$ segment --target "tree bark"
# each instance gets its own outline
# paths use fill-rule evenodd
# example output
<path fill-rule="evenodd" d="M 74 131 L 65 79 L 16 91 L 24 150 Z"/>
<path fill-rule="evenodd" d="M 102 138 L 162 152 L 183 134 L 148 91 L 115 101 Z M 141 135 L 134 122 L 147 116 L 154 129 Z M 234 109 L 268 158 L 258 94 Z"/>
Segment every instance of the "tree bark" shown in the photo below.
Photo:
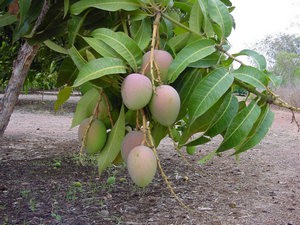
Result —
<path fill-rule="evenodd" d="M 26 41 L 20 49 L 17 58 L 13 64 L 13 70 L 12 75 L 6 88 L 5 93 L 3 97 L 0 101 L 0 137 L 2 137 L 5 130 L 9 122 L 11 115 L 18 100 L 18 98 L 31 64 L 33 60 L 37 53 L 38 45 L 31 46 Z"/>
<path fill-rule="evenodd" d="M 18 100 L 19 95 L 33 60 L 36 55 L 40 45 L 34 45 L 30 46 L 26 40 L 20 49 L 17 58 L 13 64 L 13 70 L 12 75 L 6 88 L 5 93 L 2 99 L 0 99 L 0 138 L 2 137 L 7 126 L 9 122 L 11 115 Z M 41 12 L 36 21 L 33 29 L 31 33 L 34 33 L 39 25 L 40 25 L 46 14 L 49 8 L 50 4 L 50 0 L 44 0 L 44 3 Z"/>

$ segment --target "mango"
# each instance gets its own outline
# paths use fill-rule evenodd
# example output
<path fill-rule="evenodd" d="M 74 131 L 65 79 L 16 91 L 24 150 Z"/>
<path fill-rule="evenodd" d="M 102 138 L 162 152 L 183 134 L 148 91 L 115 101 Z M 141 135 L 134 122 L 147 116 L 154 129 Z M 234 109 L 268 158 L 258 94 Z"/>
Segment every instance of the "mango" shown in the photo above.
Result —
<path fill-rule="evenodd" d="M 123 160 L 126 162 L 129 154 L 132 149 L 137 146 L 141 145 L 142 141 L 143 141 L 144 135 L 142 131 L 132 131 L 128 133 L 127 133 L 124 138 L 122 144 L 121 152 Z"/>
<path fill-rule="evenodd" d="M 136 185 L 140 187 L 144 187 L 148 185 L 153 179 L 155 175 L 157 168 L 157 161 L 155 156 L 151 148 L 145 146 L 139 145 L 141 146 L 137 146 L 131 150 L 128 156 L 127 161 L 127 168 L 130 176 L 132 180 Z"/>
<path fill-rule="evenodd" d="M 163 50 L 154 50 L 154 60 L 158 68 L 160 73 L 160 77 L 162 82 L 166 82 L 167 80 L 168 69 L 169 69 L 171 62 L 172 64 L 173 59 L 172 55 L 168 52 Z M 142 70 L 143 70 L 145 75 L 149 77 L 151 77 L 151 73 L 150 68 L 151 68 L 150 63 L 150 59 L 151 51 L 147 51 L 149 52 L 145 53 L 142 59 Z M 155 72 L 156 68 L 154 65 L 154 70 Z M 155 78 L 157 78 L 157 75 L 155 75 Z"/>
<path fill-rule="evenodd" d="M 172 86 L 168 85 L 161 85 L 156 88 L 156 92 L 153 96 L 149 104 L 150 111 L 154 119 L 158 122 L 164 126 L 169 126 L 173 124 L 176 120 L 180 110 L 180 99 L 179 95 L 175 89 Z"/>
<path fill-rule="evenodd" d="M 123 80 L 121 90 L 122 99 L 127 108 L 133 110 L 137 110 L 142 108 L 146 106 L 149 102 L 152 96 L 152 85 L 151 80 L 147 77 L 141 74 L 134 73 L 129 75 Z"/>
<path fill-rule="evenodd" d="M 88 131 L 86 138 L 86 150 L 87 154 L 94 154 L 102 150 L 106 142 L 107 136 L 106 128 L 103 122 L 97 119 L 93 119 L 93 120 Z M 78 136 L 81 143 L 83 139 L 90 120 L 90 118 L 85 118 L 81 123 L 78 129 Z"/>

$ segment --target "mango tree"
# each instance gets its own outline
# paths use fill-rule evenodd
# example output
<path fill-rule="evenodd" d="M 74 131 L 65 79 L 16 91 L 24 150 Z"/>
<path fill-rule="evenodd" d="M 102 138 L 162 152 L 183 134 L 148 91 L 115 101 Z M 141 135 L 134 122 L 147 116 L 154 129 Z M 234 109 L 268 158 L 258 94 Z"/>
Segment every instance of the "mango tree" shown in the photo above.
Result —
<path fill-rule="evenodd" d="M 229 0 L 181 0 L 176 1 L 166 0 L 162 1 L 148 0 L 91 0 L 71 1 L 65 0 L 62 5 L 60 19 L 68 22 L 59 24 L 65 32 L 63 36 L 64 45 L 59 45 L 51 30 L 48 35 L 38 34 L 32 40 L 42 41 L 54 50 L 66 54 L 59 71 L 58 84 L 62 87 L 55 106 L 57 108 L 67 100 L 74 88 L 81 91 L 82 95 L 75 111 L 71 127 L 79 126 L 79 140 L 83 143 L 79 154 L 94 154 L 97 158 L 99 173 L 120 159 L 127 161 L 129 173 L 135 183 L 143 187 L 151 182 L 158 167 L 169 188 L 173 191 L 161 165 L 157 152 L 161 140 L 167 136 L 173 139 L 175 148 L 180 155 L 184 146 L 190 152 L 195 147 L 209 142 L 218 135 L 224 137 L 219 146 L 198 162 L 203 163 L 217 154 L 231 150 L 233 155 L 238 155 L 258 144 L 267 133 L 275 117 L 269 106 L 273 104 L 299 112 L 300 109 L 287 104 L 271 91 L 270 86 L 277 84 L 277 77 L 268 71 L 265 58 L 257 52 L 247 49 L 234 54 L 229 54 L 230 44 L 227 39 L 231 33 L 235 23 L 231 13 L 234 8 Z M 241 55 L 251 57 L 256 65 L 249 65 L 239 60 Z M 238 98 L 235 93 L 236 88 L 245 90 L 246 96 Z M 234 67 L 234 63 L 238 63 L 238 68 Z M 192 137 L 197 134 L 197 138 Z"/>

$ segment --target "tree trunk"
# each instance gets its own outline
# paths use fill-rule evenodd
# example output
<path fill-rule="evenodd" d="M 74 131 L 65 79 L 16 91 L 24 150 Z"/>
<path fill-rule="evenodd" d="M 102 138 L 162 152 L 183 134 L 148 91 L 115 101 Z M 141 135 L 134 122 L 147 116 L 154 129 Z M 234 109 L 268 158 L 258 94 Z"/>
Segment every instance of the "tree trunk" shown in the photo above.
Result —
<path fill-rule="evenodd" d="M 0 99 L 0 138 L 2 137 L 7 126 L 9 122 L 11 115 L 18 100 L 19 95 L 30 67 L 33 60 L 36 55 L 40 45 L 34 45 L 30 46 L 26 40 L 20 49 L 18 55 L 17 59 L 13 62 L 13 70 L 12 75 L 6 88 L 5 93 L 2 99 Z M 36 30 L 43 20 L 50 6 L 50 0 L 44 0 L 44 2 L 40 14 L 37 19 L 31 33 L 33 34 Z"/>
<path fill-rule="evenodd" d="M 18 55 L 17 59 L 13 62 L 13 70 L 12 75 L 6 88 L 5 93 L 3 97 L 0 101 L 0 136 L 1 138 L 9 122 L 11 115 L 18 100 L 19 95 L 23 85 L 29 69 L 32 62 L 37 53 L 38 45 L 31 46 L 26 41 L 20 49 Z"/>

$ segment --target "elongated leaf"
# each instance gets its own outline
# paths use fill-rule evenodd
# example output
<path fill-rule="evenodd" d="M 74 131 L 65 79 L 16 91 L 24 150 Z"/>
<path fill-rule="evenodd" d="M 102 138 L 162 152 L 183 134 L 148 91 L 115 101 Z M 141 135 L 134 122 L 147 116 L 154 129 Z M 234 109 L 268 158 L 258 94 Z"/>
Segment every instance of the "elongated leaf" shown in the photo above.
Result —
<path fill-rule="evenodd" d="M 192 69 L 187 71 L 175 81 L 174 85 L 176 90 L 177 90 L 180 97 L 181 103 L 180 111 L 176 121 L 180 120 L 182 118 L 187 114 L 188 104 L 190 100 L 190 96 L 191 96 L 195 87 L 201 80 L 203 71 L 195 69 Z"/>
<path fill-rule="evenodd" d="M 232 19 L 226 5 L 219 0 L 210 0 L 206 2 L 208 2 L 208 6 L 207 10 L 210 18 L 219 25 L 221 29 L 224 36 L 227 37 L 230 35 L 232 28 Z"/>
<path fill-rule="evenodd" d="M 118 58 L 121 56 L 118 53 L 105 43 L 102 41 L 98 39 L 89 37 L 83 37 L 83 38 L 89 45 L 92 48 L 102 56 L 105 57 L 109 57 Z"/>
<path fill-rule="evenodd" d="M 91 7 L 104 10 L 107 11 L 117 11 L 123 9 L 123 10 L 130 11 L 137 10 L 140 6 L 139 2 L 136 0 L 100 0 L 102 1 L 96 0 L 82 0 L 78 2 L 77 2 L 72 5 L 70 10 L 72 14 L 77 15 L 81 13 L 83 11 Z"/>
<path fill-rule="evenodd" d="M 64 88 L 60 90 L 57 96 L 57 99 L 54 104 L 54 110 L 56 111 L 68 100 L 71 95 L 73 88 L 69 86 L 65 86 Z"/>
<path fill-rule="evenodd" d="M 133 23 L 131 27 L 131 33 L 133 36 L 133 38 L 136 42 L 140 48 L 142 50 L 146 49 L 150 42 L 152 33 L 152 25 L 150 20 L 149 19 L 145 19 L 140 21 L 134 22 Z"/>
<path fill-rule="evenodd" d="M 201 10 L 198 2 L 196 0 L 193 5 L 192 9 L 190 13 L 189 24 L 190 29 L 195 31 L 199 33 L 201 33 L 201 30 L 204 19 L 204 17 Z"/>
<path fill-rule="evenodd" d="M 176 53 L 182 49 L 184 47 L 185 47 L 191 35 L 190 32 L 185 32 L 185 33 L 175 36 L 169 39 L 167 43 L 170 47 L 174 53 Z"/>
<path fill-rule="evenodd" d="M 21 27 L 22 26 L 24 22 L 30 7 L 31 1 L 32 0 L 20 0 L 18 1 L 19 7 L 19 15 L 20 13 L 19 27 Z"/>
<path fill-rule="evenodd" d="M 253 67 L 247 66 L 241 66 L 240 68 L 232 72 L 232 73 L 234 76 L 234 77 L 255 87 L 256 88 L 263 90 L 265 90 L 268 84 L 268 79 L 266 75 L 261 71 Z"/>
<path fill-rule="evenodd" d="M 64 59 L 58 71 L 57 84 L 57 86 L 64 86 L 66 83 L 68 86 L 72 86 L 75 79 L 76 79 L 78 72 L 78 70 L 74 63 L 70 57 L 68 57 Z"/>
<path fill-rule="evenodd" d="M 122 142 L 125 134 L 125 118 L 124 107 L 123 105 L 120 111 L 119 116 L 119 117 L 108 136 L 108 139 L 103 150 L 100 153 L 97 160 L 98 162 L 98 169 L 100 175 L 106 168 L 110 166 L 119 153 L 121 149 Z"/>
<path fill-rule="evenodd" d="M 107 75 L 113 74 L 126 73 L 126 66 L 122 60 L 115 58 L 98 58 L 100 59 L 96 59 L 89 62 L 80 69 L 78 76 L 73 85 L 73 87 L 75 87 L 79 86 L 84 83 L 101 77 Z"/>
<path fill-rule="evenodd" d="M 74 45 L 76 37 L 77 36 L 80 29 L 87 15 L 87 13 L 83 14 L 85 15 L 79 16 L 71 16 L 71 18 L 68 22 L 67 27 L 68 25 L 68 45 L 70 46 Z"/>
<path fill-rule="evenodd" d="M 217 53 L 214 53 L 204 58 L 189 65 L 190 67 L 199 68 L 207 68 L 217 64 L 221 56 Z"/>
<path fill-rule="evenodd" d="M 275 75 L 274 73 L 270 72 L 265 72 L 266 75 L 271 82 L 271 84 L 275 87 L 279 87 L 281 84 L 283 80 L 282 76 Z"/>
<path fill-rule="evenodd" d="M 230 91 L 224 99 L 223 103 L 222 104 L 215 115 L 214 116 L 213 121 L 209 128 L 208 129 L 208 130 L 203 134 L 208 136 L 213 137 L 219 134 L 225 130 L 229 125 L 238 112 L 238 100 Z"/>
<path fill-rule="evenodd" d="M 230 72 L 224 68 L 218 68 L 213 71 L 209 74 L 203 79 L 201 81 L 196 87 L 191 97 L 189 105 L 189 114 L 192 122 L 204 113 L 221 98 L 231 85 L 234 79 Z"/>
<path fill-rule="evenodd" d="M 208 125 L 204 126 L 206 130 L 205 132 L 201 134 L 198 138 L 184 145 L 190 145 L 190 144 L 194 145 L 201 144 L 208 142 L 210 140 L 209 137 L 213 137 L 219 134 L 225 130 L 231 122 L 232 120 L 235 116 L 238 110 L 238 101 L 236 97 L 229 92 L 224 98 L 224 100 L 222 99 L 221 98 L 222 104 L 217 104 L 217 107 L 214 106 L 203 115 L 198 118 L 195 122 L 194 124 L 196 124 L 198 120 L 200 122 L 198 126 L 201 128 L 207 119 L 203 119 L 203 118 L 206 114 L 210 116 L 211 117 L 207 117 L 210 119 Z M 182 137 L 184 137 L 185 132 L 184 131 Z"/>
<path fill-rule="evenodd" d="M 256 103 L 255 101 L 252 101 L 249 106 L 248 106 L 238 113 L 237 115 L 229 126 L 224 136 L 224 140 L 223 141 L 217 150 L 217 152 L 222 152 L 232 148 L 242 143 L 249 133 L 260 114 L 260 108 Z"/>
<path fill-rule="evenodd" d="M 232 54 L 235 56 L 245 55 L 251 57 L 256 64 L 258 68 L 258 69 L 262 71 L 266 69 L 266 60 L 264 56 L 260 54 L 255 51 L 247 49 L 245 49 L 240 52 L 236 54 Z"/>
<path fill-rule="evenodd" d="M 92 114 L 90 109 L 94 107 L 99 99 L 100 98 L 100 94 L 98 90 L 94 88 L 91 88 L 81 97 L 77 104 L 75 112 L 73 118 L 71 128 L 72 128 L 78 125 L 86 118 L 90 117 Z"/>
<path fill-rule="evenodd" d="M 63 16 L 64 18 L 67 14 L 69 9 L 69 0 L 64 0 L 64 16 Z"/>
<path fill-rule="evenodd" d="M 50 40 L 46 40 L 45 42 L 44 40 L 44 43 L 46 46 L 54 51 L 55 51 L 59 53 L 66 54 L 68 54 L 68 50 L 57 44 Z"/>
<path fill-rule="evenodd" d="M 235 148 L 236 150 L 235 154 L 238 154 L 247 150 L 255 146 L 256 145 L 264 138 L 272 124 L 274 119 L 274 114 L 270 109 L 270 108 L 267 104 L 262 110 L 260 116 L 253 127 L 253 128 L 248 136 L 244 142 Z"/>
<path fill-rule="evenodd" d="M 210 139 L 212 138 L 207 137 L 202 135 L 201 137 L 191 141 L 184 145 L 187 146 L 196 146 L 204 144 L 212 140 Z"/>
<path fill-rule="evenodd" d="M 185 145 L 185 144 L 191 136 L 197 133 L 201 132 L 205 132 L 210 126 L 213 121 L 214 117 L 214 115 L 218 110 L 223 101 L 223 97 L 221 97 L 217 102 L 204 113 L 200 116 L 194 121 L 191 121 L 191 123 L 187 124 L 187 128 L 183 130 L 182 134 L 180 138 L 179 143 L 180 146 Z"/>
<path fill-rule="evenodd" d="M 213 151 L 203 157 L 197 162 L 200 164 L 204 164 L 209 161 L 216 155 L 216 151 Z"/>
<path fill-rule="evenodd" d="M 169 83 L 171 83 L 175 81 L 179 75 L 188 65 L 205 57 L 215 52 L 214 42 L 212 40 L 204 39 L 203 39 L 189 45 L 182 49 L 175 58 L 171 64 L 169 69 L 168 72 L 168 77 Z"/>
<path fill-rule="evenodd" d="M 153 125 L 152 131 L 151 132 L 154 143 L 156 147 L 158 146 L 162 139 L 166 136 L 168 132 L 168 128 L 167 127 L 155 122 Z"/>
<path fill-rule="evenodd" d="M 3 14 L 5 15 L 0 15 L 0 27 L 2 27 L 12 24 L 18 20 L 16 16 L 15 15 L 11 15 L 8 13 Z"/>
<path fill-rule="evenodd" d="M 77 49 L 73 46 L 69 49 L 68 48 L 68 52 L 74 63 L 77 67 L 80 70 L 87 62 L 82 56 Z"/>
<path fill-rule="evenodd" d="M 92 36 L 99 39 L 104 42 L 117 52 L 124 60 L 128 62 L 128 63 L 134 71 L 138 71 L 138 66 L 140 65 L 142 56 L 142 52 L 141 50 L 134 40 L 132 39 L 124 33 L 122 32 L 115 32 L 109 29 L 104 28 L 101 28 L 97 29 L 92 32 Z"/>

